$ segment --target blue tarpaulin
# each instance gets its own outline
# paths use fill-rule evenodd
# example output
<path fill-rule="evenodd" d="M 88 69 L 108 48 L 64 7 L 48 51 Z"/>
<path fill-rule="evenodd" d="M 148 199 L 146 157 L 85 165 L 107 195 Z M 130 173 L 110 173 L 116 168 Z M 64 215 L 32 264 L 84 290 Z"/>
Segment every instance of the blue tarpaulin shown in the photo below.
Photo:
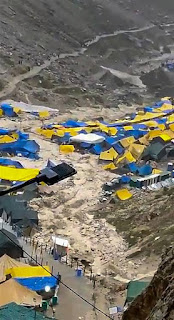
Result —
<path fill-rule="evenodd" d="M 11 105 L 4 103 L 2 105 L 1 103 L 1 108 L 3 111 L 4 115 L 11 117 L 17 116 L 15 115 L 17 114 L 13 111 L 13 107 Z"/>
<path fill-rule="evenodd" d="M 0 158 L 0 165 L 9 166 L 13 166 L 17 168 L 23 168 L 22 164 L 20 162 L 9 159 L 4 158 Z"/>
<path fill-rule="evenodd" d="M 33 140 L 28 140 L 20 139 L 14 142 L 0 144 L 0 151 L 3 151 L 8 153 L 17 155 L 20 154 L 26 157 L 33 158 L 38 158 L 38 157 L 37 153 L 40 149 L 39 145 Z"/>
<path fill-rule="evenodd" d="M 50 286 L 48 287 L 53 288 L 56 286 L 57 281 L 54 276 L 53 278 L 51 275 L 51 277 L 47 276 L 48 277 L 38 277 L 20 278 L 15 278 L 16 281 L 20 284 L 26 287 L 31 290 L 35 291 L 39 291 L 44 290 L 46 286 Z"/>
<path fill-rule="evenodd" d="M 132 173 L 136 173 L 138 171 L 138 167 L 135 162 L 130 162 L 132 163 L 128 163 L 127 165 L 129 169 Z"/>
<path fill-rule="evenodd" d="M 128 184 L 130 182 L 131 178 L 128 176 L 124 175 L 120 178 L 120 182 L 124 184 Z"/>
<path fill-rule="evenodd" d="M 91 148 L 90 151 L 95 154 L 97 155 L 101 155 L 100 154 L 103 150 L 102 151 L 102 146 L 99 144 L 97 144 Z"/>
<path fill-rule="evenodd" d="M 152 173 L 152 167 L 149 165 L 147 164 L 138 169 L 138 172 L 140 176 L 144 176 L 149 175 Z"/>
<path fill-rule="evenodd" d="M 112 144 L 111 148 L 112 147 L 113 147 L 119 155 L 124 153 L 124 148 L 120 145 L 119 141 L 118 143 Z"/>

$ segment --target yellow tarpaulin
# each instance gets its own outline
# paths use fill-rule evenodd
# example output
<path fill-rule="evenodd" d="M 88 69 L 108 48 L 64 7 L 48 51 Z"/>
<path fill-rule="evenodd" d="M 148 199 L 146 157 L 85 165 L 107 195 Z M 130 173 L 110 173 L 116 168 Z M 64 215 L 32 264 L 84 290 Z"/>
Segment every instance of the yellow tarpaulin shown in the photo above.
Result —
<path fill-rule="evenodd" d="M 135 138 L 131 136 L 132 137 L 123 138 L 125 139 L 120 140 L 121 145 L 125 148 L 129 147 L 134 141 L 135 143 Z"/>
<path fill-rule="evenodd" d="M 147 146 L 149 145 L 148 136 L 148 134 L 146 134 L 146 135 L 140 138 L 139 137 L 139 142 L 144 145 Z"/>
<path fill-rule="evenodd" d="M 39 114 L 40 119 L 41 118 L 45 118 L 50 117 L 50 115 L 49 111 L 40 111 Z"/>
<path fill-rule="evenodd" d="M 7 135 L 1 135 L 0 138 L 0 143 L 6 143 L 13 142 L 16 140 L 12 137 Z"/>
<path fill-rule="evenodd" d="M 19 108 L 17 107 L 14 107 L 13 110 L 16 114 L 18 114 L 22 112 L 23 111 Z"/>
<path fill-rule="evenodd" d="M 0 166 L 0 179 L 12 181 L 27 181 L 31 179 L 36 177 L 39 173 L 40 170 L 38 169 L 32 169 L 14 168 L 2 166 Z"/>
<path fill-rule="evenodd" d="M 103 167 L 104 170 L 115 170 L 117 168 L 113 162 L 111 162 L 111 163 L 104 166 Z"/>
<path fill-rule="evenodd" d="M 174 123 L 173 123 L 169 125 L 170 130 L 173 131 L 174 131 Z"/>
<path fill-rule="evenodd" d="M 122 156 L 118 159 L 116 163 L 118 164 L 125 161 L 130 162 L 136 162 L 136 159 L 132 156 L 131 152 L 126 150 L 123 156 Z"/>
<path fill-rule="evenodd" d="M 47 129 L 46 130 L 41 128 L 39 128 L 35 131 L 38 133 L 45 136 L 46 138 L 51 139 L 52 137 L 55 133 L 55 132 L 52 128 L 51 130 Z"/>
<path fill-rule="evenodd" d="M 126 189 L 119 189 L 121 190 L 117 190 L 115 194 L 116 194 L 119 199 L 125 201 L 123 200 L 127 200 L 131 198 L 132 197 L 132 193 L 130 192 Z"/>
<path fill-rule="evenodd" d="M 158 169 L 153 169 L 152 174 L 159 174 L 163 171 Z"/>
<path fill-rule="evenodd" d="M 162 140 L 166 142 L 171 140 L 172 139 L 169 135 L 165 134 L 161 134 L 160 137 Z"/>
<path fill-rule="evenodd" d="M 134 130 L 133 126 L 124 126 L 124 128 L 123 126 L 124 130 L 128 131 L 129 130 Z"/>
<path fill-rule="evenodd" d="M 60 152 L 67 153 L 69 153 L 74 152 L 75 148 L 73 145 L 60 145 L 59 148 Z"/>
<path fill-rule="evenodd" d="M 116 134 L 118 130 L 114 127 L 109 127 L 108 130 L 108 134 L 113 135 L 113 136 L 116 135 Z"/>
<path fill-rule="evenodd" d="M 134 158 L 137 160 L 140 158 L 145 148 L 145 146 L 140 144 L 133 143 L 129 148 L 129 150 Z"/>
<path fill-rule="evenodd" d="M 149 140 L 151 140 L 156 137 L 159 137 L 163 132 L 160 130 L 151 130 L 148 134 L 149 136 Z"/>
<path fill-rule="evenodd" d="M 115 150 L 114 148 L 111 148 L 108 150 L 100 153 L 100 159 L 103 160 L 109 160 L 111 161 L 117 158 L 118 154 Z"/>
<path fill-rule="evenodd" d="M 6 275 L 10 274 L 12 277 L 13 278 L 21 278 L 36 277 L 40 277 L 51 276 L 49 272 L 51 272 L 49 266 L 44 266 L 44 270 L 41 266 L 33 266 L 25 265 L 27 266 L 15 267 L 11 268 L 6 270 L 5 273 Z"/>

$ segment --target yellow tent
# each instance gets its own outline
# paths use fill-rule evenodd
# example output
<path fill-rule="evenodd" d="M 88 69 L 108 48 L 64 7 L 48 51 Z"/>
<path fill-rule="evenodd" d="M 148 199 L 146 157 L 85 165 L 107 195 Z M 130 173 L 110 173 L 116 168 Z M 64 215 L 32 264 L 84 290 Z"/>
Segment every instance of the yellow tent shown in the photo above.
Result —
<path fill-rule="evenodd" d="M 156 137 L 159 137 L 163 132 L 161 130 L 155 129 L 157 130 L 151 130 L 148 134 L 149 136 L 149 140 L 151 140 Z"/>
<path fill-rule="evenodd" d="M 126 189 L 119 189 L 121 190 L 117 190 L 115 194 L 116 194 L 119 199 L 125 201 L 123 200 L 127 200 L 131 198 L 132 197 L 132 193 L 130 192 Z"/>
<path fill-rule="evenodd" d="M 14 267 L 6 270 L 5 273 L 7 276 L 9 273 L 12 277 L 13 278 L 21 278 L 38 277 L 43 277 L 47 276 L 49 277 L 51 276 L 49 272 L 51 272 L 49 266 L 44 266 L 44 270 L 41 266 L 33 266 L 28 265 L 24 266 Z"/>
<path fill-rule="evenodd" d="M 161 134 L 160 137 L 164 142 L 167 142 L 171 140 L 172 138 L 167 134 Z"/>
<path fill-rule="evenodd" d="M 50 116 L 50 115 L 49 111 L 40 111 L 39 113 L 39 117 L 42 118 L 46 118 Z"/>
<path fill-rule="evenodd" d="M 100 153 L 100 157 L 98 157 L 102 160 L 109 160 L 111 161 L 117 158 L 118 154 L 115 150 L 114 148 L 111 148 L 108 150 Z"/>
<path fill-rule="evenodd" d="M 117 168 L 113 162 L 110 163 L 104 166 L 103 167 L 104 170 L 109 170 L 110 169 L 111 170 L 115 170 Z"/>
<path fill-rule="evenodd" d="M 137 160 L 140 158 L 145 148 L 145 146 L 140 144 L 134 143 L 129 147 L 129 150 L 134 158 Z"/>
<path fill-rule="evenodd" d="M 6 143 L 13 142 L 17 139 L 15 139 L 11 136 L 5 135 L 1 135 L 0 138 L 0 143 Z"/>
<path fill-rule="evenodd" d="M 14 168 L 2 166 L 0 166 L 0 179 L 4 180 L 15 181 L 27 181 L 31 179 L 36 177 L 39 173 L 40 170 L 38 169 L 30 169 L 18 168 Z"/>
<path fill-rule="evenodd" d="M 67 153 L 69 153 L 74 152 L 75 148 L 73 145 L 60 145 L 59 148 L 60 152 Z"/>
<path fill-rule="evenodd" d="M 121 145 L 125 148 L 130 147 L 128 146 L 135 142 L 135 138 L 131 136 L 132 137 L 123 138 L 125 139 L 120 140 Z"/>
<path fill-rule="evenodd" d="M 170 130 L 173 131 L 174 131 L 174 123 L 173 123 L 169 125 Z"/>
<path fill-rule="evenodd" d="M 6 281 L 1 284 L 0 285 L 0 306 L 3 306 L 12 302 L 13 302 L 20 305 L 31 306 L 39 306 L 42 302 L 42 297 L 35 292 L 21 285 L 16 281 L 13 279 L 9 279 L 11 280 Z M 19 319 L 21 319 L 19 314 Z"/>
<path fill-rule="evenodd" d="M 0 282 L 2 282 L 6 280 L 6 270 L 14 267 L 22 266 L 26 266 L 27 265 L 23 263 L 12 258 L 5 254 L 1 257 L 0 258 Z"/>

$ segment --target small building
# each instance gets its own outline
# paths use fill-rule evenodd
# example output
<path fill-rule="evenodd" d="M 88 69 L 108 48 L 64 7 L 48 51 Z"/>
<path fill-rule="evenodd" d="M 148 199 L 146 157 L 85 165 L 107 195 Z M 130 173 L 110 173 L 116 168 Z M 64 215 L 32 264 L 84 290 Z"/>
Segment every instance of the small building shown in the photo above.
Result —
<path fill-rule="evenodd" d="M 170 178 L 171 176 L 171 172 L 167 171 L 165 171 L 158 174 L 151 174 L 144 177 L 134 176 L 131 177 L 130 186 L 132 187 L 141 188 L 145 187 L 146 188 L 151 185 L 165 180 Z"/>
<path fill-rule="evenodd" d="M 23 250 L 15 234 L 10 232 L 5 229 L 1 228 L 3 229 L 0 229 L 0 257 L 6 254 L 12 258 L 16 259 L 22 257 L 23 255 Z"/>
<path fill-rule="evenodd" d="M 69 241 L 65 239 L 59 238 L 61 237 L 52 236 L 53 244 L 54 250 L 55 248 L 56 254 L 57 254 L 62 257 L 67 255 L 68 251 L 68 250 L 70 247 Z"/>

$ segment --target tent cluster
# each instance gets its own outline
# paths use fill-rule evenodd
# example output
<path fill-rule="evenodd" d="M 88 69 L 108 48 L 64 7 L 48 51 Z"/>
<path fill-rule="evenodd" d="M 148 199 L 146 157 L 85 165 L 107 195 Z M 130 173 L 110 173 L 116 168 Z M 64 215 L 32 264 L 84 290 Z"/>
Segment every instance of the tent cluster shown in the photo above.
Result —
<path fill-rule="evenodd" d="M 2 155 L 6 154 L 22 156 L 33 159 L 38 159 L 38 153 L 40 149 L 39 145 L 33 140 L 29 140 L 29 135 L 20 131 L 16 130 L 12 130 L 0 128 L 0 154 Z"/>
<path fill-rule="evenodd" d="M 45 287 L 49 286 L 50 290 L 54 291 L 57 284 L 56 278 L 50 275 L 50 268 L 47 266 L 42 267 L 38 266 L 31 266 L 18 261 L 12 258 L 5 254 L 0 259 L 0 306 L 4 305 L 8 303 L 14 302 L 20 305 L 26 305 L 31 306 L 40 305 L 42 301 L 43 292 L 45 291 Z M 8 295 L 3 296 L 2 292 L 8 290 Z M 33 298 L 35 298 L 35 302 L 34 303 Z"/>
<path fill-rule="evenodd" d="M 129 119 L 118 120 L 113 123 L 107 123 L 104 121 L 89 121 L 85 122 L 70 120 L 60 124 L 51 124 L 37 129 L 38 133 L 50 139 L 55 140 L 60 144 L 60 151 L 69 153 L 75 150 L 84 149 L 99 156 L 99 159 L 105 162 L 104 169 L 114 170 L 121 165 L 125 164 L 133 166 L 140 159 L 147 148 L 156 137 L 165 143 L 174 139 L 174 107 L 169 99 L 166 101 L 161 101 L 150 107 L 145 107 L 143 110 L 129 116 Z"/>
<path fill-rule="evenodd" d="M 126 168 L 126 175 L 122 176 L 122 184 L 128 183 L 130 179 L 130 175 L 136 174 L 137 176 L 144 177 L 154 173 L 153 168 L 145 162 L 149 160 L 154 160 L 159 161 L 165 156 L 171 156 L 174 152 L 174 110 L 173 99 L 167 97 L 151 106 L 147 106 L 142 110 L 111 123 L 103 121 L 86 121 L 86 122 L 71 120 L 58 124 L 53 124 L 45 125 L 37 129 L 37 132 L 45 137 L 58 143 L 60 152 L 67 153 L 84 150 L 99 156 L 99 162 L 103 164 L 103 169 L 114 171 L 120 174 L 120 168 Z M 132 196 L 123 190 L 117 194 L 118 198 L 129 198 Z M 143 158 L 144 162 L 141 161 Z"/>
<path fill-rule="evenodd" d="M 42 119 L 51 117 L 50 116 L 50 113 L 48 108 L 44 108 L 43 110 L 37 111 L 24 108 L 21 105 L 20 107 L 20 103 L 18 103 L 17 107 L 15 103 L 14 106 L 12 102 L 12 104 L 4 102 L 0 104 L 0 116 L 15 117 L 16 117 L 20 114 L 24 112 L 29 113 L 38 117 Z"/>

